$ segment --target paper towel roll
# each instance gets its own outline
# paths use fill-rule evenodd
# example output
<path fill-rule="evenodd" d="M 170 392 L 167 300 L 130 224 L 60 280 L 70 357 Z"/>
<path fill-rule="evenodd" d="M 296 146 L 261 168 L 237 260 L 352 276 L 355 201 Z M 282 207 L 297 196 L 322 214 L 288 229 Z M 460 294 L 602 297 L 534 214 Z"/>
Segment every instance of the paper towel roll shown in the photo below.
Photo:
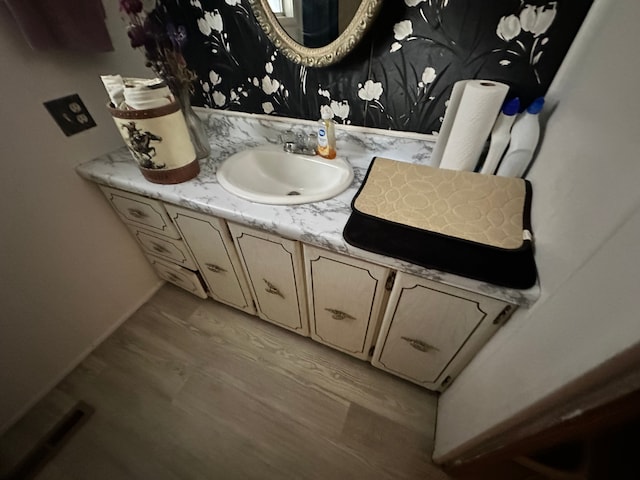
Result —
<path fill-rule="evenodd" d="M 477 163 L 509 89 L 507 85 L 498 82 L 483 80 L 468 80 L 462 82 L 458 82 L 454 87 L 442 128 L 444 135 L 442 140 L 439 135 L 434 153 L 441 156 L 439 163 L 440 168 L 473 171 Z"/>
<path fill-rule="evenodd" d="M 448 139 L 449 138 L 462 95 L 465 85 L 471 80 L 463 80 L 455 83 L 452 90 L 449 100 L 447 102 L 447 106 L 443 122 L 438 134 L 435 147 L 432 152 L 431 157 L 432 166 L 437 167 L 440 165 Z"/>

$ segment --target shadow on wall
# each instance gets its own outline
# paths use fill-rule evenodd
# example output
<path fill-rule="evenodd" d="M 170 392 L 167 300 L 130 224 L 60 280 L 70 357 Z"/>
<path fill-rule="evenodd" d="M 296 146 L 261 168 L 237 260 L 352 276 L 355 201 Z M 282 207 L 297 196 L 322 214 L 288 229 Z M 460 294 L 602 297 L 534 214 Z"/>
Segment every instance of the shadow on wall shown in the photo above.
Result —
<path fill-rule="evenodd" d="M 400 0 L 386 1 L 377 19 L 361 43 L 339 64 L 321 69 L 304 67 L 293 63 L 279 53 L 257 24 L 247 0 L 166 0 L 174 23 L 186 26 L 189 40 L 184 52 L 188 64 L 198 75 L 193 96 L 194 104 L 207 107 L 306 119 L 318 119 L 321 105 L 331 105 L 336 121 L 340 123 L 430 134 L 439 130 L 452 86 L 459 79 L 482 78 L 503 82 L 511 86 L 510 96 L 520 96 L 525 107 L 533 98 L 545 94 L 592 2 L 588 0 L 543 1 L 535 0 Z"/>

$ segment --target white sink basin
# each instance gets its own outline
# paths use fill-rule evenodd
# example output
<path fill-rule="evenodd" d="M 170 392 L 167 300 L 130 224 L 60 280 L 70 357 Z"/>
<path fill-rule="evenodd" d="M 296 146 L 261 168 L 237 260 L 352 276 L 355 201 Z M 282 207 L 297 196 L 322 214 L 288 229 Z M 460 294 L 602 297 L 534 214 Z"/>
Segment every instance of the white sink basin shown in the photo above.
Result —
<path fill-rule="evenodd" d="M 347 162 L 339 158 L 328 160 L 321 157 L 296 154 L 284 152 L 281 146 L 262 146 L 240 152 L 229 157 L 217 170 L 217 180 L 228 191 L 242 198 L 260 203 L 283 205 L 308 203 L 329 199 L 344 191 L 353 181 L 353 170 Z"/>

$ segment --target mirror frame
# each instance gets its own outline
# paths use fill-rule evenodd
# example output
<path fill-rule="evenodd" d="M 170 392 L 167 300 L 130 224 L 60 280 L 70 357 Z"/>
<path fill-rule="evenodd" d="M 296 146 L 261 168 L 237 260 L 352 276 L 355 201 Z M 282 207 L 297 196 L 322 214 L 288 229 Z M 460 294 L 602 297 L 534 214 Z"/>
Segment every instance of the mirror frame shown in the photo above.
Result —
<path fill-rule="evenodd" d="M 298 43 L 289 36 L 280 24 L 268 4 L 268 0 L 248 0 L 258 23 L 262 29 L 281 53 L 294 62 L 309 67 L 324 67 L 336 63 L 349 53 L 362 38 L 376 16 L 384 0 L 362 0 L 351 22 L 336 40 L 325 46 L 317 48 L 309 48 Z"/>

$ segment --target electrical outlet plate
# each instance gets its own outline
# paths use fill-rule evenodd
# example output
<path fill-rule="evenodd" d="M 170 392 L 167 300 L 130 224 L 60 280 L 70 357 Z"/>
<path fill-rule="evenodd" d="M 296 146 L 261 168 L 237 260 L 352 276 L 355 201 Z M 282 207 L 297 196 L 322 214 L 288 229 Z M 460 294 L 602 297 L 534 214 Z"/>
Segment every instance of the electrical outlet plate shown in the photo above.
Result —
<path fill-rule="evenodd" d="M 78 94 L 71 95 L 45 102 L 44 105 L 66 136 L 70 136 L 96 126 L 96 124 Z"/>

